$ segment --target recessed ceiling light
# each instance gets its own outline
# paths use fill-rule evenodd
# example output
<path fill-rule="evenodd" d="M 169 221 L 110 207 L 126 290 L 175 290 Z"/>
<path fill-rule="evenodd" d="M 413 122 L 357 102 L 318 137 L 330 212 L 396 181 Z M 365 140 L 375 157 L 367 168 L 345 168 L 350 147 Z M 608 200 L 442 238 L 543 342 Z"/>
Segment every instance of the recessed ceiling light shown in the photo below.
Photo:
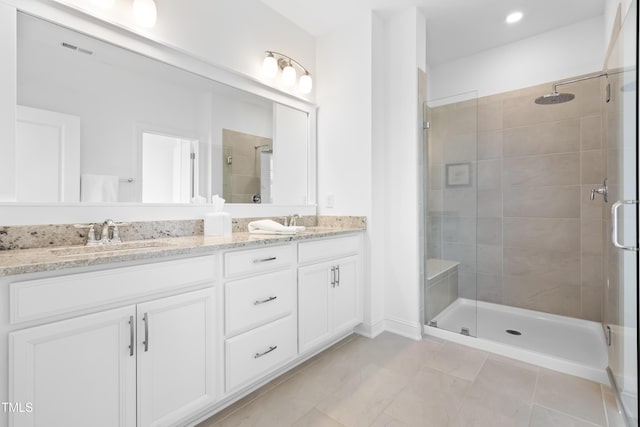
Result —
<path fill-rule="evenodd" d="M 521 12 L 513 12 L 506 17 L 506 22 L 510 24 L 515 23 L 521 20 L 523 16 L 523 13 Z"/>

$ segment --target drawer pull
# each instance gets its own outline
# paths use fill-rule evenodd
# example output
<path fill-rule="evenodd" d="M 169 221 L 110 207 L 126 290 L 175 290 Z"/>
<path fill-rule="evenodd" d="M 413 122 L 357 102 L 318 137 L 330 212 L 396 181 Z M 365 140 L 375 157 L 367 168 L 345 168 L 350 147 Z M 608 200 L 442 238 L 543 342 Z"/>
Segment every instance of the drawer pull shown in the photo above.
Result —
<path fill-rule="evenodd" d="M 148 331 L 149 322 L 148 313 L 144 313 L 143 319 L 145 327 L 145 339 L 143 343 L 144 345 L 144 351 L 148 353 L 149 345 L 149 329 Z"/>
<path fill-rule="evenodd" d="M 332 288 L 335 288 L 336 284 L 336 267 L 334 266 L 332 266 L 331 271 L 331 284 Z"/>
<path fill-rule="evenodd" d="M 256 300 L 254 303 L 254 305 L 259 305 L 270 302 L 277 299 L 277 296 L 273 296 L 263 300 Z"/>
<path fill-rule="evenodd" d="M 340 286 L 340 267 L 339 265 L 335 267 L 336 271 L 336 286 Z"/>
<path fill-rule="evenodd" d="M 275 257 L 271 257 L 262 259 L 254 259 L 253 262 L 255 264 L 266 262 L 273 261 L 277 259 L 277 257 L 273 256 Z"/>
<path fill-rule="evenodd" d="M 261 353 L 257 353 L 254 355 L 254 359 L 256 359 L 266 355 L 267 354 L 277 349 L 277 346 L 270 346 L 269 349 Z"/>
<path fill-rule="evenodd" d="M 135 332 L 134 331 L 135 327 L 134 322 L 134 316 L 130 316 L 129 320 L 130 330 L 130 335 L 129 354 L 130 356 L 134 356 L 134 344 L 135 346 L 134 336 Z"/>

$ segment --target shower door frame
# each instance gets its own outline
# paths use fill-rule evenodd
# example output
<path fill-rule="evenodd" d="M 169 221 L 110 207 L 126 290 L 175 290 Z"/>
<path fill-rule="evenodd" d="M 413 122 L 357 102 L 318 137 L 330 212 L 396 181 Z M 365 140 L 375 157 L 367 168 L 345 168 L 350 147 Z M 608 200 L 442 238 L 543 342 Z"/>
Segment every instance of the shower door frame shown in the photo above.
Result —
<path fill-rule="evenodd" d="M 633 0 L 618 32 L 613 34 L 606 65 L 609 76 L 607 80 L 607 97 L 604 118 L 604 169 L 608 184 L 608 199 L 603 208 L 604 299 L 603 304 L 603 327 L 609 346 L 609 365 L 607 369 L 617 400 L 626 417 L 628 425 L 637 425 L 638 413 L 638 338 L 637 331 L 638 287 L 638 166 L 637 43 L 637 0 Z"/>
<path fill-rule="evenodd" d="M 478 191 L 477 173 L 478 161 L 477 151 L 478 147 L 478 91 L 474 90 L 422 103 L 423 143 L 424 153 L 422 157 L 424 162 L 422 180 L 424 203 L 424 230 L 422 234 L 426 243 L 423 249 L 422 304 L 421 302 L 422 324 L 426 327 L 431 327 L 477 338 L 478 323 L 477 312 L 478 293 L 477 286 L 477 251 Z M 463 106 L 461 110 L 470 109 L 473 120 L 472 124 L 473 130 L 469 135 L 473 135 L 473 151 L 469 157 L 459 158 L 445 155 L 445 135 L 441 133 L 440 159 L 434 159 L 430 157 L 433 151 L 431 133 L 438 131 L 439 122 L 430 114 L 430 109 L 450 105 Z M 454 302 L 449 294 L 449 305 L 434 316 L 428 306 L 430 282 L 429 278 L 428 257 L 434 255 L 429 249 L 433 235 L 430 220 L 432 209 L 430 205 L 430 191 L 440 191 L 439 204 L 439 227 L 440 246 L 438 259 L 459 262 L 458 266 L 436 274 L 439 278 L 434 286 L 444 286 L 443 282 L 448 282 L 451 289 L 454 276 L 456 281 L 467 280 L 456 284 L 456 298 Z M 464 208 L 460 207 L 460 212 L 447 214 L 445 195 L 445 191 L 457 192 L 471 190 L 473 194 L 473 242 L 461 242 L 454 237 L 445 242 L 447 234 L 460 235 L 456 223 L 470 218 Z M 455 322 L 455 325 L 431 322 L 434 317 L 441 317 L 456 304 L 467 306 L 465 311 L 473 313 L 463 323 Z M 457 166 L 468 165 L 466 181 L 461 184 L 457 182 L 448 183 L 446 174 L 447 166 Z M 445 243 L 449 245 L 454 253 L 453 247 L 473 246 L 473 260 L 465 259 L 462 253 L 457 254 L 459 259 L 451 254 L 445 256 Z M 429 166 L 435 162 L 439 164 L 440 170 L 438 176 L 439 188 L 432 188 L 431 180 L 433 176 Z M 450 137 L 460 136 L 458 128 Z M 451 226 L 457 229 L 451 233 Z M 449 233 L 444 232 L 447 226 Z"/>

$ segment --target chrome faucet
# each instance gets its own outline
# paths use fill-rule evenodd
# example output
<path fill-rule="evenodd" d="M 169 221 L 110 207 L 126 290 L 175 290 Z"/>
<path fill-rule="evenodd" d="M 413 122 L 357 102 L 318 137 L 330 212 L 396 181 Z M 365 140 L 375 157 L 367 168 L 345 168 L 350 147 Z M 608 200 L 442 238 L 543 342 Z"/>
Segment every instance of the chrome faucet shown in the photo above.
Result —
<path fill-rule="evenodd" d="M 299 218 L 300 218 L 301 220 L 302 216 L 298 214 L 293 214 L 289 216 L 286 216 L 284 219 L 284 226 L 296 226 L 296 219 Z"/>
<path fill-rule="evenodd" d="M 75 224 L 74 227 L 80 229 L 88 229 L 86 245 L 90 246 L 122 243 L 119 234 L 119 226 L 125 226 L 129 224 L 125 223 L 117 223 L 110 219 L 106 219 L 102 224 L 100 239 L 98 240 L 96 236 L 96 225 L 92 224 Z M 110 232 L 110 228 L 112 228 L 111 234 Z"/>
<path fill-rule="evenodd" d="M 107 244 L 112 242 L 110 238 L 109 237 L 109 231 L 110 227 L 114 226 L 115 228 L 115 224 L 112 219 L 107 219 L 103 222 L 102 226 L 101 239 L 100 237 L 99 243 L 103 244 Z"/>
<path fill-rule="evenodd" d="M 110 219 L 106 219 L 102 225 L 102 231 L 100 240 L 97 242 L 100 244 L 114 244 L 123 243 L 119 235 L 119 226 L 125 226 L 129 224 L 125 223 L 117 223 Z M 111 237 L 109 230 L 112 227 Z"/>

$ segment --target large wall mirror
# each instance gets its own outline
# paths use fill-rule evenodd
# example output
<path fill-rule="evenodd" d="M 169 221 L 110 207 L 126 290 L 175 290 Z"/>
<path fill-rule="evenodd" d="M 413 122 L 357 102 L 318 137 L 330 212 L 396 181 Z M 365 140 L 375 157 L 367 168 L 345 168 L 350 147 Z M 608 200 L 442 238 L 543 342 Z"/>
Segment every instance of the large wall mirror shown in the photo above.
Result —
<path fill-rule="evenodd" d="M 19 13 L 17 47 L 16 202 L 167 203 L 208 203 L 213 195 L 219 195 L 231 203 L 263 203 L 285 205 L 304 205 L 309 203 L 310 127 L 309 113 L 226 85 L 26 14 Z"/>

